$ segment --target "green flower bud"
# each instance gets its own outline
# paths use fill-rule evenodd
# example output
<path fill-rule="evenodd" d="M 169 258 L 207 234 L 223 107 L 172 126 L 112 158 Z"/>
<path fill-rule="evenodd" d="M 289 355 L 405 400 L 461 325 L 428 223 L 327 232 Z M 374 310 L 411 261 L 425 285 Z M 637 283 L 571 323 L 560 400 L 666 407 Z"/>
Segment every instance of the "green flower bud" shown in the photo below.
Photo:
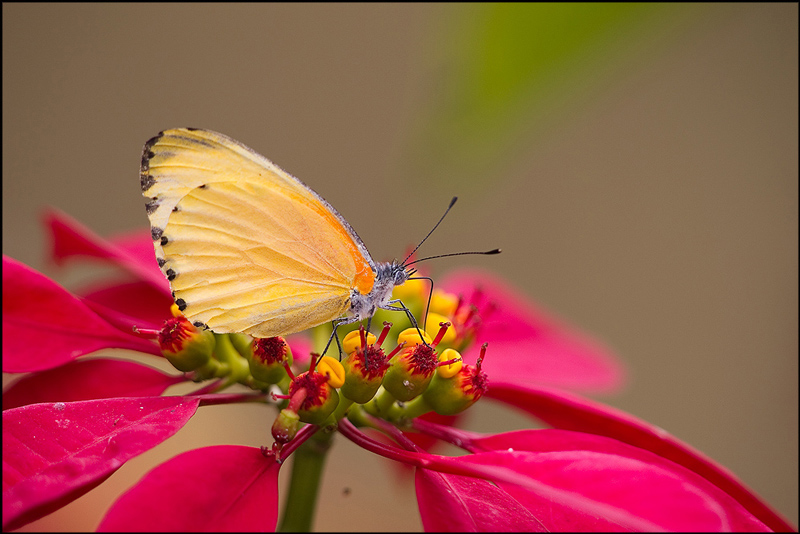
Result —
<path fill-rule="evenodd" d="M 298 414 L 288 409 L 282 409 L 272 426 L 272 434 L 275 442 L 282 445 L 292 440 L 297 432 L 300 418 L 299 418 Z"/>
<path fill-rule="evenodd" d="M 297 413 L 301 421 L 312 424 L 322 424 L 333 412 L 338 405 L 339 401 L 338 391 L 324 382 L 318 385 L 313 395 L 309 395 L 301 406 Z M 318 377 L 327 378 L 317 373 L 312 373 Z M 301 374 L 298 379 L 303 376 Z"/>
<path fill-rule="evenodd" d="M 382 385 L 396 400 L 406 402 L 423 393 L 430 383 L 438 363 L 436 353 L 430 345 L 420 344 L 405 349 L 393 357 L 389 362 L 391 366 L 386 373 L 383 379 Z"/>
<path fill-rule="evenodd" d="M 480 368 L 488 344 L 484 344 L 475 367 L 464 364 L 455 375 L 445 372 L 439 372 L 435 374 L 428 387 L 423 394 L 423 399 L 428 406 L 440 415 L 454 415 L 465 410 L 474 404 L 487 391 L 487 378 Z"/>
<path fill-rule="evenodd" d="M 184 372 L 189 372 L 199 369 L 209 362 L 215 349 L 215 337 L 211 331 L 199 329 L 190 323 L 186 318 L 181 315 L 167 320 L 158 336 L 158 340 L 162 353 L 169 362 L 177 369 Z"/>
<path fill-rule="evenodd" d="M 270 338 L 258 338 L 254 339 L 248 350 L 243 354 L 247 359 L 250 367 L 250 372 L 255 379 L 263 383 L 276 384 L 287 376 L 285 366 L 292 366 L 293 358 L 289 346 L 282 337 L 272 337 Z"/>
<path fill-rule="evenodd" d="M 390 368 L 389 359 L 402 348 L 402 345 L 397 348 L 387 357 L 374 336 L 366 334 L 362 327 L 360 331 L 361 344 L 346 357 L 342 364 L 345 370 L 345 383 L 341 386 L 340 391 L 345 398 L 360 404 L 364 404 L 373 398 L 381 385 L 386 371 Z M 391 323 L 386 322 L 379 342 L 383 341 L 391 328 Z M 373 340 L 373 344 L 366 344 L 369 339 Z"/>

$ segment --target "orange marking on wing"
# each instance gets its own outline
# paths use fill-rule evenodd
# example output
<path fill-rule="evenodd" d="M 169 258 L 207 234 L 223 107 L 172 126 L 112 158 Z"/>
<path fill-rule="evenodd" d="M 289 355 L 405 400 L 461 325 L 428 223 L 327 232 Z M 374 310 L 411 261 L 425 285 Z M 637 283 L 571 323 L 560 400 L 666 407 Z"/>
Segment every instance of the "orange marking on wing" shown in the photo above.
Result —
<path fill-rule="evenodd" d="M 305 204 L 323 217 L 327 223 L 331 225 L 341 237 L 342 241 L 346 244 L 356 270 L 356 273 L 352 282 L 352 287 L 356 289 L 362 294 L 368 294 L 374 286 L 375 274 L 364 256 L 346 229 L 335 215 L 322 203 L 313 198 L 306 198 L 298 195 L 297 201 Z"/>

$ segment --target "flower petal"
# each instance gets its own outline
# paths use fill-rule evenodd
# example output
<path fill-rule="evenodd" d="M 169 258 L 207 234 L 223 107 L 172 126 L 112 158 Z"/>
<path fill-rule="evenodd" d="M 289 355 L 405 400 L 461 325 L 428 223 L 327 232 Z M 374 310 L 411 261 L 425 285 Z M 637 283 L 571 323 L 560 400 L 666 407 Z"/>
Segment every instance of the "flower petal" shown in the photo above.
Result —
<path fill-rule="evenodd" d="M 3 411 L 3 530 L 12 530 L 52 512 L 79 497 L 103 481 L 128 460 L 148 450 L 171 436 L 189 420 L 199 405 L 200 399 L 188 397 L 154 397 L 150 398 L 122 398 L 63 403 L 36 404 Z"/>
<path fill-rule="evenodd" d="M 4 256 L 3 263 L 3 372 L 19 372 L 36 371 L 56 367 L 83 355 L 105 348 L 117 348 L 134 350 L 157 355 L 161 353 L 154 343 L 125 333 L 115 328 L 101 318 L 82 302 L 56 283 L 22 263 Z"/>
<path fill-rule="evenodd" d="M 679 440 L 662 429 L 614 408 L 568 393 L 551 389 L 492 383 L 486 396 L 521 409 L 553 427 L 606 436 L 652 452 L 683 466 L 700 475 L 724 491 L 740 503 L 756 517 L 772 529 L 778 531 L 793 531 L 797 529 L 770 507 L 730 471 L 687 444 Z"/>
<path fill-rule="evenodd" d="M 479 351 L 479 344 L 489 342 L 489 348 L 483 367 L 491 382 L 496 381 L 520 384 L 540 384 L 587 392 L 612 392 L 618 390 L 624 382 L 624 369 L 614 356 L 597 342 L 563 324 L 548 313 L 521 298 L 522 292 L 500 281 L 497 277 L 479 270 L 459 270 L 449 275 L 441 286 L 447 291 L 461 295 L 470 303 L 475 304 L 485 317 L 478 332 L 478 343 L 464 355 L 467 361 L 474 361 Z"/>
<path fill-rule="evenodd" d="M 416 494 L 423 525 L 426 532 L 488 532 L 493 531 L 516 532 L 546 532 L 547 530 L 541 522 L 504 490 L 485 480 L 471 477 L 447 474 L 420 468 L 416 468 Z"/>
<path fill-rule="evenodd" d="M 98 527 L 98 531 L 249 531 L 270 532 L 275 530 L 278 516 L 278 477 L 280 464 L 276 463 L 273 456 L 265 457 L 259 448 L 241 446 L 223 445 L 192 450 L 179 455 L 153 469 L 113 504 Z"/>
<path fill-rule="evenodd" d="M 185 381 L 185 377 L 181 375 L 175 376 L 136 362 L 98 358 L 70 362 L 57 368 L 27 375 L 16 381 L 3 392 L 2 404 L 4 410 L 32 404 L 47 402 L 68 402 L 95 399 L 119 397 L 159 396 L 171 385 Z"/>
<path fill-rule="evenodd" d="M 487 466 L 508 467 L 556 490 L 556 500 L 546 492 L 539 492 L 500 482 L 501 486 L 545 523 L 549 530 L 608 530 L 610 520 L 613 528 L 630 526 L 624 518 L 629 517 L 651 523 L 655 528 L 672 531 L 769 531 L 767 527 L 726 493 L 696 473 L 650 452 L 603 436 L 559 430 L 527 430 L 487 437 L 477 442 L 497 451 L 463 457 L 465 462 Z M 565 501 L 561 492 L 571 497 Z"/>
<path fill-rule="evenodd" d="M 44 222 L 50 229 L 53 241 L 52 257 L 58 263 L 62 263 L 65 259 L 76 256 L 84 256 L 96 258 L 109 262 L 126 270 L 140 279 L 149 283 L 156 289 L 168 295 L 171 294 L 167 280 L 158 267 L 152 245 L 148 255 L 144 250 L 140 241 L 133 241 L 128 234 L 123 238 L 120 246 L 99 236 L 69 216 L 57 209 L 51 208 L 44 213 Z"/>
<path fill-rule="evenodd" d="M 163 326 L 165 321 L 171 317 L 170 307 L 173 303 L 172 297 L 154 289 L 152 285 L 146 282 L 129 282 L 105 283 L 76 293 L 82 296 L 85 303 L 97 313 L 115 325 L 160 330 Z"/>

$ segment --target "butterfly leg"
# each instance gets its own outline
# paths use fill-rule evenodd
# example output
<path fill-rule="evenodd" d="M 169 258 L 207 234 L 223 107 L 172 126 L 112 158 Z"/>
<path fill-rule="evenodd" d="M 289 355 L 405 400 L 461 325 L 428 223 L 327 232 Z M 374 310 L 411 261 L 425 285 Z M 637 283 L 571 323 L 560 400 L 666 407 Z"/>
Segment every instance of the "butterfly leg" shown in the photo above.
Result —
<path fill-rule="evenodd" d="M 343 317 L 339 319 L 332 321 L 332 333 L 321 355 L 321 357 L 325 355 L 333 339 L 336 339 L 337 344 L 339 351 L 339 361 L 341 361 L 343 352 L 341 343 L 338 337 L 337 330 L 339 326 L 350 323 L 355 322 L 354 318 Z"/>
<path fill-rule="evenodd" d="M 404 304 L 400 299 L 396 299 L 388 301 L 387 306 L 383 306 L 384 309 L 396 311 L 401 311 L 405 312 L 413 326 L 417 331 L 424 344 L 427 346 L 428 345 L 425 341 L 421 331 L 416 320 L 411 312 Z M 399 306 L 389 306 L 392 304 L 399 304 Z"/>

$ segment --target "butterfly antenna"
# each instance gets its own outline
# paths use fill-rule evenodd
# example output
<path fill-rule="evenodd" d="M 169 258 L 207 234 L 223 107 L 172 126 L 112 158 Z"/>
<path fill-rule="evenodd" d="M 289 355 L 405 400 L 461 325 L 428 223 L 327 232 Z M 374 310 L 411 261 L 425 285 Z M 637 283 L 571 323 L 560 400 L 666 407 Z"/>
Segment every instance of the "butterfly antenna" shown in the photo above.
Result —
<path fill-rule="evenodd" d="M 489 251 L 478 251 L 462 252 L 445 254 L 427 257 L 416 260 L 404 265 L 407 266 L 423 261 L 439 258 L 446 257 L 464 255 L 492 255 L 501 253 L 501 249 L 497 248 Z"/>
<path fill-rule="evenodd" d="M 405 262 L 411 257 L 430 236 L 436 229 L 443 220 L 453 206 L 457 202 L 457 197 L 453 197 L 448 207 L 440 219 L 432 229 L 425 237 L 412 251 L 404 260 L 401 265 L 411 265 Z"/>

